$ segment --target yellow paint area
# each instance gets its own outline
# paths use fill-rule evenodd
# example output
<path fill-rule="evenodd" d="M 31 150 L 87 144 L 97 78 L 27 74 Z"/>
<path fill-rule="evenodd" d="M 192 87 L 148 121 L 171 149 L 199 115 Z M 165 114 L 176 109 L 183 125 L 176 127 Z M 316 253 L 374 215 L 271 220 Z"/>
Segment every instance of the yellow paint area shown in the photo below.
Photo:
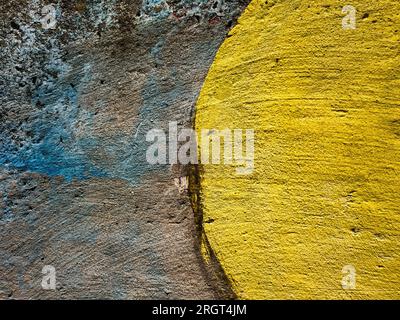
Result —
<path fill-rule="evenodd" d="M 251 175 L 237 175 L 234 165 L 204 165 L 201 174 L 201 202 L 205 235 L 238 297 L 242 299 L 372 299 L 400 298 L 400 2 L 396 0 L 363 1 L 317 0 L 310 1 L 282 0 L 269 1 L 253 0 L 221 47 L 210 70 L 197 104 L 196 129 L 254 129 L 255 133 L 255 169 Z M 348 4 L 357 8 L 356 29 L 346 30 L 342 28 L 343 6 Z M 341 270 L 348 265 L 355 267 L 355 287 L 344 289 L 341 280 L 347 275 Z"/>

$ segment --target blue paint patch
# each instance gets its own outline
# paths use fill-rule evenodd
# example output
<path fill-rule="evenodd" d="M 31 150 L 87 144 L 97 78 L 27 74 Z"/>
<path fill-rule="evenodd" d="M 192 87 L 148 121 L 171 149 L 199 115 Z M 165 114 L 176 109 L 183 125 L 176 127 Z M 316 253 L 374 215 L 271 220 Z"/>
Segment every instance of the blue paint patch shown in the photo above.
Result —
<path fill-rule="evenodd" d="M 174 66 L 163 67 L 163 48 L 165 44 L 165 37 L 161 36 L 148 53 L 153 61 L 161 65 L 149 74 L 141 92 L 142 104 L 134 130 L 128 134 L 121 132 L 105 140 L 92 134 L 95 119 L 94 114 L 79 105 L 79 95 L 91 79 L 91 68 L 89 64 L 79 66 L 78 70 L 57 59 L 47 64 L 47 73 L 51 76 L 37 88 L 32 97 L 32 105 L 37 106 L 37 110 L 22 127 L 9 128 L 0 134 L 0 165 L 10 169 L 16 169 L 41 173 L 52 177 L 61 176 L 70 182 L 72 179 L 83 180 L 94 177 L 123 179 L 134 185 L 138 185 L 143 177 L 155 173 L 162 177 L 168 176 L 170 165 L 150 165 L 146 159 L 146 150 L 152 143 L 146 141 L 146 133 L 153 129 L 163 129 L 167 134 L 169 121 L 185 122 L 190 118 L 191 109 L 185 110 L 179 106 L 183 104 L 190 104 L 194 102 L 193 87 L 185 69 Z M 205 67 L 212 61 L 214 51 L 209 49 L 210 42 L 190 47 L 200 61 L 204 61 Z M 23 137 L 23 145 L 14 139 L 21 131 L 27 134 L 28 138 Z M 216 50 L 220 39 L 216 39 L 212 46 Z"/>
<path fill-rule="evenodd" d="M 142 12 L 146 14 L 148 16 L 153 18 L 162 19 L 169 17 L 172 12 L 168 4 L 165 0 L 144 0 L 142 4 Z"/>
<path fill-rule="evenodd" d="M 8 168 L 41 173 L 50 176 L 63 176 L 68 182 L 75 178 L 80 180 L 92 177 L 106 177 L 107 173 L 91 163 L 84 151 L 91 144 L 97 144 L 92 140 L 76 139 L 74 132 L 78 119 L 83 120 L 89 125 L 92 115 L 86 111 L 80 110 L 78 103 L 78 90 L 90 79 L 90 69 L 88 65 L 73 79 L 74 83 L 66 83 L 64 75 L 67 71 L 67 67 L 57 59 L 48 65 L 48 72 L 54 76 L 42 84 L 34 93 L 32 99 L 32 105 L 45 105 L 43 109 L 37 111 L 33 121 L 24 125 L 23 131 L 29 133 L 29 137 L 22 146 L 12 139 L 10 132 L 2 133 L 2 142 L 0 146 L 0 165 Z"/>

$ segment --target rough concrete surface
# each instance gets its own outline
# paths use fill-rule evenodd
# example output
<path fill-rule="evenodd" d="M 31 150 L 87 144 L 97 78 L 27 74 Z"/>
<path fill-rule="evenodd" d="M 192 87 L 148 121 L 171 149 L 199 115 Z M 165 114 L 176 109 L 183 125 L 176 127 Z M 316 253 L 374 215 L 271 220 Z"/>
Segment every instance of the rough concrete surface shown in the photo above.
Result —
<path fill-rule="evenodd" d="M 51 2 L 36 0 L 23 1 L 5 0 L 0 3 L 1 38 L 0 75 L 0 299 L 66 299 L 70 298 L 141 299 L 207 298 L 232 297 L 229 289 L 206 268 L 199 253 L 196 226 L 188 195 L 179 178 L 188 175 L 185 167 L 168 165 L 150 166 L 145 159 L 145 134 L 152 128 L 167 128 L 169 121 L 177 121 L 180 126 L 192 126 L 193 109 L 205 77 L 218 48 L 248 1 L 125 0 L 121 1 L 52 1 L 57 13 L 55 29 L 43 29 L 42 20 L 47 15 L 40 10 Z M 50 264 L 56 268 L 57 286 L 55 291 L 41 289 L 42 267 Z"/>
<path fill-rule="evenodd" d="M 62 1 L 32 0 L 2 0 L 0 10 L 0 299 L 209 299 L 220 298 L 259 299 L 398 299 L 400 290 L 399 256 L 400 118 L 399 1 L 285 0 L 91 0 Z M 208 164 L 201 158 L 205 149 L 198 145 L 199 165 L 152 165 L 145 156 L 149 146 L 146 136 L 151 129 L 167 130 L 172 122 L 183 128 L 195 128 L 201 140 L 215 138 L 225 129 L 254 129 L 254 155 L 240 141 L 229 149 L 228 136 L 223 136 L 224 150 L 212 154 L 224 158 L 224 163 Z M 44 266 L 56 268 L 56 290 L 42 287 Z"/>

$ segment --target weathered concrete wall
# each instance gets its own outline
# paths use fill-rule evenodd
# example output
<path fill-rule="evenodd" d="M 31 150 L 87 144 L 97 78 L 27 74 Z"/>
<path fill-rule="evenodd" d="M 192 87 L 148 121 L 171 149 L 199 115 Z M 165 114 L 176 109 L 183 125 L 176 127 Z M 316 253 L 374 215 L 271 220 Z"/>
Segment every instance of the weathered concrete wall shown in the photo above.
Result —
<path fill-rule="evenodd" d="M 205 258 L 211 251 L 219 261 L 239 298 L 266 299 L 400 299 L 400 292 L 400 139 L 400 54 L 400 4 L 398 0 L 362 1 L 317 0 L 311 1 L 295 1 L 283 0 L 269 1 L 253 0 L 218 52 L 200 96 L 196 110 L 196 129 L 200 135 L 202 129 L 255 129 L 254 171 L 250 175 L 237 176 L 237 165 L 205 165 L 198 171 L 201 175 L 198 208 L 203 215 Z M 344 4 L 351 4 L 357 11 L 355 28 L 347 28 L 346 12 L 342 13 Z"/>
<path fill-rule="evenodd" d="M 294 1 L 284 0 L 265 1 L 253 0 L 234 29 L 227 34 L 249 1 L 186 0 L 62 1 L 54 2 L 56 17 L 54 29 L 43 28 L 51 22 L 41 10 L 48 2 L 39 0 L 5 1 L 0 4 L 1 31 L 0 91 L 0 298 L 112 298 L 116 299 L 187 298 L 399 298 L 399 160 L 399 5 L 397 0 L 349 1 L 357 10 L 355 28 L 343 29 L 343 0 Z M 247 175 L 237 175 L 238 165 L 204 165 L 189 167 L 177 165 L 150 165 L 146 159 L 146 134 L 151 128 L 166 129 L 175 120 L 181 128 L 195 126 L 199 134 L 202 129 L 255 129 L 255 169 Z M 42 269 L 44 265 L 56 267 L 57 290 L 42 290 Z M 186 176 L 190 175 L 192 203 L 189 201 Z M 350 270 L 356 274 L 346 278 Z"/>
<path fill-rule="evenodd" d="M 152 128 L 167 128 L 169 121 L 177 121 L 180 126 L 191 126 L 194 105 L 206 74 L 218 48 L 247 1 L 84 1 L 54 1 L 57 16 L 55 29 L 43 29 L 41 8 L 50 2 L 37 0 L 21 1 L 6 0 L 0 3 L 1 39 L 0 82 L 0 298 L 105 298 L 128 299 L 153 298 L 205 298 L 228 297 L 231 293 L 205 269 L 198 249 L 193 212 L 186 192 L 178 189 L 175 180 L 186 175 L 186 169 L 178 166 L 150 166 L 145 159 L 145 134 Z M 41 286 L 43 265 L 56 267 L 57 291 L 44 291 Z"/>

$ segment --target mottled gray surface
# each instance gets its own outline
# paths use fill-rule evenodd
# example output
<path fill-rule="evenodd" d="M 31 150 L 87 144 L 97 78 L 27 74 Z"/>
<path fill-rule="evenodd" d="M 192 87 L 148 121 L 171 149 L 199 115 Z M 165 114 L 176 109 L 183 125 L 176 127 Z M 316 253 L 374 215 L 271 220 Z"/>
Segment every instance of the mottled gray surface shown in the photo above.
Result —
<path fill-rule="evenodd" d="M 4 0 L 0 5 L 0 71 L 0 298 L 45 298 L 186 299 L 228 297 L 224 284 L 218 282 L 204 266 L 197 245 L 196 225 L 187 192 L 177 189 L 174 179 L 186 175 L 187 168 L 176 166 L 150 166 L 145 160 L 146 143 L 145 135 L 151 128 L 167 128 L 169 121 L 178 121 L 180 126 L 191 126 L 194 105 L 209 67 L 221 42 L 248 1 L 70 1 L 60 1 L 56 4 L 57 22 L 55 29 L 42 29 L 40 9 L 49 2 L 35 0 L 25 1 Z M 53 265 L 57 272 L 57 291 L 45 291 L 41 287 L 43 265 Z"/>

